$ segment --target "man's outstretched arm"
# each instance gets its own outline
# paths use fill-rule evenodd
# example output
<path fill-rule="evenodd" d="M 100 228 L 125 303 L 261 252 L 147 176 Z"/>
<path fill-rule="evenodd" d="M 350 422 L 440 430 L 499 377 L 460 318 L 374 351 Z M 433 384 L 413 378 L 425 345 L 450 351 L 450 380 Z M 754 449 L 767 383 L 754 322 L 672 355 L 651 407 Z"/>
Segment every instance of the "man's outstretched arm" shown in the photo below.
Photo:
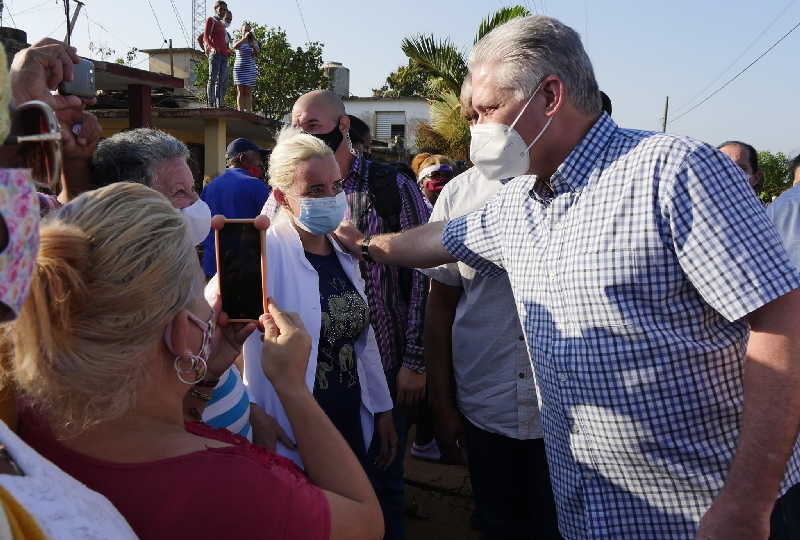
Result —
<path fill-rule="evenodd" d="M 398 233 L 383 234 L 370 238 L 368 248 L 369 256 L 376 262 L 381 264 L 394 265 L 412 268 L 428 268 L 457 261 L 442 245 L 442 234 L 446 222 L 434 222 Z M 364 236 L 350 224 L 343 224 L 336 230 L 335 235 L 343 248 L 359 259 L 363 259 L 361 245 L 364 240 Z"/>

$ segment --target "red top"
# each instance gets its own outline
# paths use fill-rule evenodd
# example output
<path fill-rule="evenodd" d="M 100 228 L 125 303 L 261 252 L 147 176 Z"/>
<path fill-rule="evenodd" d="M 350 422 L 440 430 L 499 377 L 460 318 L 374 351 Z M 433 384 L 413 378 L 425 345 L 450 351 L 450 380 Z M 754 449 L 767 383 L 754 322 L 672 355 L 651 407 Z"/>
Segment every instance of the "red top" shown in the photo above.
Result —
<path fill-rule="evenodd" d="M 200 436 L 232 444 L 224 448 L 212 448 L 177 457 L 137 464 L 121 464 L 95 459 L 68 449 L 56 440 L 44 422 L 28 410 L 21 414 L 19 434 L 27 443 L 66 472 L 109 499 L 126 519 L 137 535 L 144 539 L 197 539 L 204 538 L 246 539 L 330 539 L 330 507 L 322 490 L 313 485 L 294 463 L 223 429 L 217 429 L 198 423 L 187 423 L 187 431 Z"/>
<path fill-rule="evenodd" d="M 222 22 L 214 17 L 208 17 L 205 23 L 203 36 L 206 46 L 212 48 L 217 52 L 221 53 L 226 56 L 230 56 L 231 52 L 227 44 L 225 27 Z"/>

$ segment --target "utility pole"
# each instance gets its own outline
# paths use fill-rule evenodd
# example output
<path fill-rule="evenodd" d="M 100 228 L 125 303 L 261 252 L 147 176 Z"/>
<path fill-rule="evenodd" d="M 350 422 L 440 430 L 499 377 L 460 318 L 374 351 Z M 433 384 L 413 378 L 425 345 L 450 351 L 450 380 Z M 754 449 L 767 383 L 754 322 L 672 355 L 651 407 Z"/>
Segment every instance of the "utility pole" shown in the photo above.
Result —
<path fill-rule="evenodd" d="M 84 5 L 81 1 L 77 0 L 72 0 L 77 4 L 77 8 L 70 18 L 69 11 L 69 4 L 70 0 L 64 0 L 67 19 L 67 33 L 65 37 L 64 42 L 68 45 L 70 45 L 71 35 L 75 25 L 78 17 L 81 10 Z"/>
<path fill-rule="evenodd" d="M 168 41 L 169 50 L 170 66 L 170 74 L 173 78 L 174 76 L 174 67 L 173 46 L 173 40 L 170 38 Z"/>
<path fill-rule="evenodd" d="M 662 127 L 662 131 L 666 133 L 666 129 L 668 122 L 669 100 L 669 96 L 666 96 L 665 103 L 663 120 Z"/>

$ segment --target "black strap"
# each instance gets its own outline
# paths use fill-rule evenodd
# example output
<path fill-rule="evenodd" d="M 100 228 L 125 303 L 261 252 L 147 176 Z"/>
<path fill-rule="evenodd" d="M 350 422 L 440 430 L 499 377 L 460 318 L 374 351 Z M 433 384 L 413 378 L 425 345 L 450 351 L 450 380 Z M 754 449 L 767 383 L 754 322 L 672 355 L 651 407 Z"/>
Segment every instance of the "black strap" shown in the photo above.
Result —
<path fill-rule="evenodd" d="M 373 161 L 369 162 L 367 184 L 371 204 L 388 228 L 388 232 L 400 232 L 401 199 L 397 182 L 397 170 L 390 165 Z"/>

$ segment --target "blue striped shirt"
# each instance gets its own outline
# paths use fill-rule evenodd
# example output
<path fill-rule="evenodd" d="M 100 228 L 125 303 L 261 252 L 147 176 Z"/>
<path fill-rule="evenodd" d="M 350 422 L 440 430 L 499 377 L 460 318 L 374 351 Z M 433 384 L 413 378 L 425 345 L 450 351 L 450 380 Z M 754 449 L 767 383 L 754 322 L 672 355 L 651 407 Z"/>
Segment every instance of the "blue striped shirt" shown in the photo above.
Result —
<path fill-rule="evenodd" d="M 202 418 L 203 422 L 215 428 L 223 428 L 247 438 L 252 442 L 252 427 L 250 421 L 250 402 L 248 393 L 237 368 L 233 364 L 223 375 L 213 391 L 211 400 L 203 411 Z"/>

